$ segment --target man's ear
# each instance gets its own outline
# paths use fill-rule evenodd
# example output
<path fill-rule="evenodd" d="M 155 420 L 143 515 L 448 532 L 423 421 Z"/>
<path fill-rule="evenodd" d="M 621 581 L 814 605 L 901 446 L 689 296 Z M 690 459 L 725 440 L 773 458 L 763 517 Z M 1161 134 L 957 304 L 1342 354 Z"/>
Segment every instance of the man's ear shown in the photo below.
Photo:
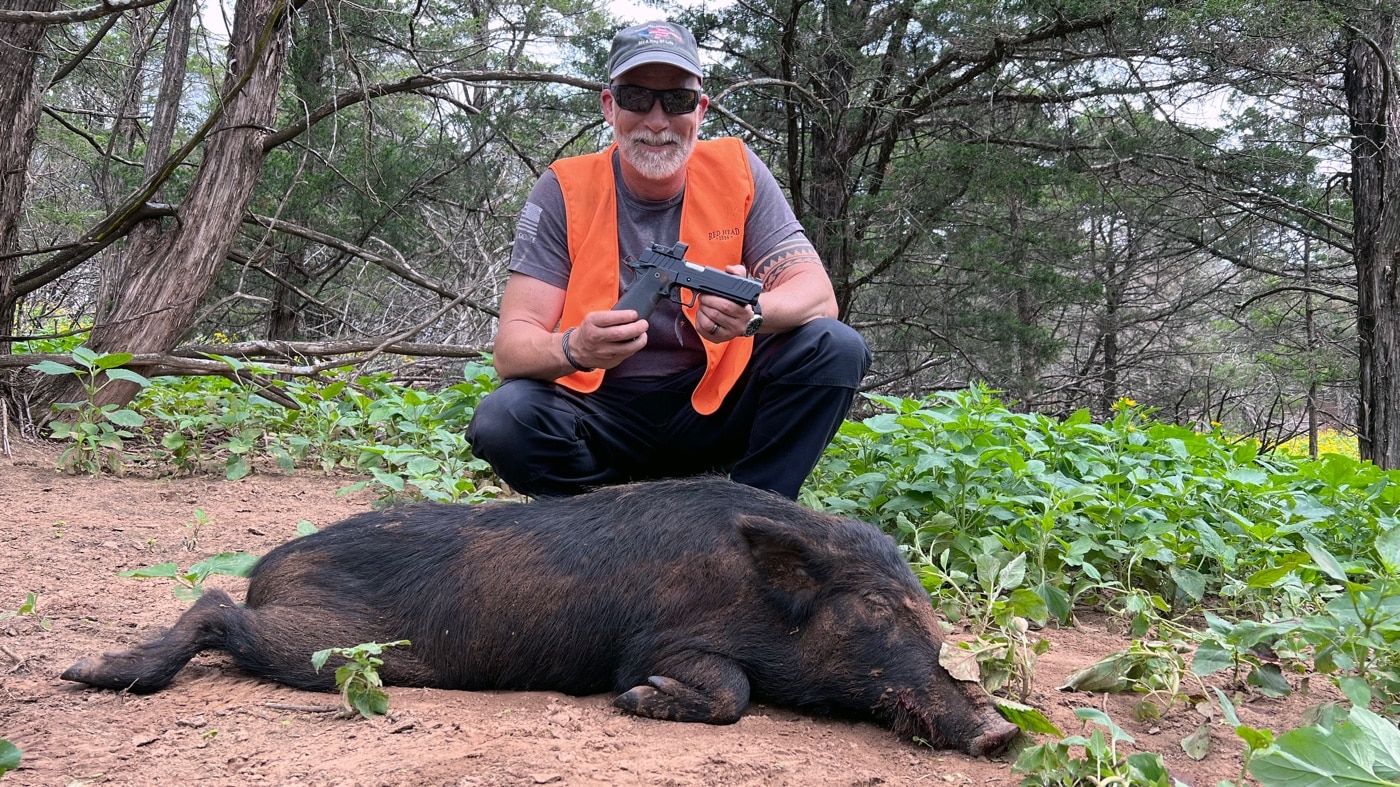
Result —
<path fill-rule="evenodd" d="M 614 119 L 616 108 L 613 96 L 610 90 L 605 88 L 600 95 L 600 100 L 602 107 L 603 116 L 607 125 L 615 127 Z"/>

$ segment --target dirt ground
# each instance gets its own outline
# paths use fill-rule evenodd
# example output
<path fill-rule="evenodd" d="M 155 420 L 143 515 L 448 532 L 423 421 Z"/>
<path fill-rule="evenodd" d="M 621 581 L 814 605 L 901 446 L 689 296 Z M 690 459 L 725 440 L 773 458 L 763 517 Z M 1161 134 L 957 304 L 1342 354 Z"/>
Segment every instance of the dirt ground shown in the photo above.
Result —
<path fill-rule="evenodd" d="M 188 606 L 172 594 L 172 580 L 122 578 L 116 572 L 175 560 L 183 568 L 211 554 L 238 549 L 261 554 L 294 536 L 299 519 L 322 527 L 370 506 L 370 496 L 337 492 L 353 480 L 303 472 L 295 475 L 257 474 L 233 483 L 216 477 L 174 479 L 69 477 L 55 472 L 56 449 L 12 440 L 13 456 L 0 459 L 0 613 L 17 611 L 30 591 L 38 594 L 37 614 L 0 618 L 0 735 L 24 751 L 20 769 L 0 778 L 3 785 L 444 785 L 1016 785 L 1008 758 L 986 760 L 923 748 L 873 724 L 813 717 L 757 705 L 736 725 L 720 727 L 640 719 L 613 710 L 607 696 L 573 697 L 560 694 L 391 689 L 389 716 L 370 721 L 336 717 L 334 695 L 296 691 L 241 675 L 220 655 L 200 655 L 165 692 L 143 697 L 90 689 L 59 680 L 58 674 L 80 658 L 155 636 Z M 1054 645 L 1038 662 L 1031 702 L 1067 733 L 1080 732 L 1074 707 L 1103 708 L 1136 739 L 1137 749 L 1162 753 L 1175 779 L 1199 787 L 1240 776 L 1242 745 L 1221 719 L 1208 720 L 1183 701 L 1158 722 L 1134 722 L 1129 711 L 1135 697 L 1058 692 L 1067 675 L 1128 644 L 1102 621 L 1042 632 Z M 1314 694 L 1278 700 L 1241 696 L 1242 721 L 1281 732 L 1296 725 L 1303 711 L 1325 694 L 1314 680 Z M 1179 742 L 1204 723 L 1209 724 L 1213 750 L 1199 763 L 1185 756 Z M 207 581 L 241 599 L 244 581 L 216 575 Z M 208 516 L 189 549 L 196 508 Z"/>

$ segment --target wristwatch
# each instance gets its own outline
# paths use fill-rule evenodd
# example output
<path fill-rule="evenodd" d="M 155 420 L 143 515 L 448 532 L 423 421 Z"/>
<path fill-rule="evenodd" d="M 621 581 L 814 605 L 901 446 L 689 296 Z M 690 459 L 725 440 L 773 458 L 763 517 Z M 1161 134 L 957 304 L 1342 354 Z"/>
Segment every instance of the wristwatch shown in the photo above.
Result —
<path fill-rule="evenodd" d="M 764 322 L 758 302 L 756 300 L 752 306 L 754 313 L 746 325 L 743 335 L 747 337 L 751 337 L 758 333 Z"/>

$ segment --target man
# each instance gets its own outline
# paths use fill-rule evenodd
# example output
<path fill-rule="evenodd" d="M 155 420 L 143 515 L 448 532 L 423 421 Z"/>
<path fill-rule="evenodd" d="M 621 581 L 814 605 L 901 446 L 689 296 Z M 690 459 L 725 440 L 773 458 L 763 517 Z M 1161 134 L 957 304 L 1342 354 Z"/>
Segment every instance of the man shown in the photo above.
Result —
<path fill-rule="evenodd" d="M 608 86 L 601 94 L 602 113 L 616 140 L 605 152 L 557 161 L 535 186 L 521 215 L 501 306 L 494 358 L 503 385 L 481 401 L 467 432 L 471 445 L 513 489 L 532 496 L 560 496 L 633 480 L 727 472 L 733 480 L 795 498 L 846 414 L 872 358 L 861 336 L 840 321 L 831 281 L 769 170 L 736 138 L 698 142 L 698 130 L 707 108 L 696 41 L 688 29 L 670 22 L 653 22 L 617 32 L 607 65 Z M 686 260 L 762 280 L 757 309 L 707 294 L 681 304 L 664 299 L 645 320 L 636 311 L 613 308 L 636 272 L 627 267 L 655 243 L 670 246 L 678 240 L 689 244 Z"/>

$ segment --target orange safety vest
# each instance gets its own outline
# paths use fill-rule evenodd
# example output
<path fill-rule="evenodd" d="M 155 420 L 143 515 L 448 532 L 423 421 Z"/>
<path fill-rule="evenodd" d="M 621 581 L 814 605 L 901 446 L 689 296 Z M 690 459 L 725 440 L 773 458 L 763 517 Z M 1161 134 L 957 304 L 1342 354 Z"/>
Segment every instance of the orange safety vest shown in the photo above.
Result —
<path fill-rule="evenodd" d="M 616 189 L 612 161 L 616 142 L 603 152 L 559 160 L 551 166 L 560 184 L 566 210 L 566 228 L 572 269 L 565 295 L 560 328 L 577 327 L 588 312 L 612 309 L 620 296 L 620 255 L 618 238 Z M 719 269 L 742 263 L 744 225 L 755 194 L 746 146 L 737 137 L 697 142 L 687 165 L 679 240 L 688 244 L 687 260 Z M 747 366 L 754 345 L 752 337 L 739 337 L 723 343 L 704 342 L 708 368 L 691 397 L 693 409 L 704 416 L 715 412 Z M 605 370 L 574 372 L 555 381 L 579 393 L 590 393 L 601 385 Z M 699 302 L 682 309 L 694 328 Z M 692 298 L 688 292 L 682 295 L 683 304 Z"/>

